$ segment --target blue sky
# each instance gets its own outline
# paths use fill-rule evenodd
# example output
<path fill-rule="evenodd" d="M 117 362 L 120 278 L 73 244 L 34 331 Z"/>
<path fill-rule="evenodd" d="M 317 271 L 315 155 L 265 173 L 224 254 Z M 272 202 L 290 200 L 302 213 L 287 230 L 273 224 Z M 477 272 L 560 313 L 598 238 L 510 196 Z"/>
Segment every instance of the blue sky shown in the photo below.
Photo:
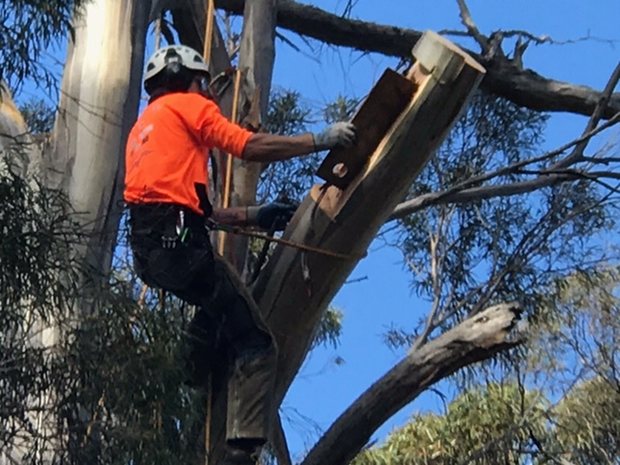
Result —
<path fill-rule="evenodd" d="M 297 457 L 318 438 L 314 425 L 323 430 L 360 394 L 403 356 L 383 345 L 382 335 L 391 325 L 412 328 L 426 312 L 427 304 L 412 295 L 399 252 L 375 240 L 369 254 L 352 273 L 351 279 L 367 278 L 363 281 L 345 285 L 334 301 L 334 305 L 344 312 L 343 334 L 338 349 L 320 348 L 311 354 L 285 400 L 283 414 L 291 451 Z M 559 45 L 531 46 L 525 54 L 524 65 L 547 77 L 590 86 L 599 89 L 603 88 L 620 57 L 620 1 L 535 0 L 470 0 L 468 4 L 473 18 L 483 34 L 497 30 L 524 29 L 536 35 L 549 35 L 558 43 L 588 37 L 592 39 Z M 360 97 L 366 94 L 385 68 L 396 64 L 396 60 L 376 55 L 361 57 L 357 52 L 327 47 L 308 49 L 298 37 L 288 31 L 280 31 L 312 57 L 295 51 L 279 40 L 273 84 L 297 90 L 316 108 L 340 94 Z M 360 0 L 355 3 L 352 16 L 360 19 L 420 30 L 462 30 L 456 0 Z M 579 135 L 585 126 L 585 118 L 573 115 L 555 114 L 550 121 L 543 149 L 555 148 Z M 440 409 L 443 401 L 435 394 L 426 394 L 405 408 L 383 426 L 373 438 L 380 439 L 415 412 Z M 327 10 L 341 13 L 347 2 L 343 0 L 323 0 L 308 2 Z M 466 41 L 465 46 L 477 51 L 475 44 Z M 444 393 L 450 395 L 448 386 L 442 386 Z M 312 419 L 312 425 L 301 417 Z M 459 38 L 451 37 L 458 44 Z"/>

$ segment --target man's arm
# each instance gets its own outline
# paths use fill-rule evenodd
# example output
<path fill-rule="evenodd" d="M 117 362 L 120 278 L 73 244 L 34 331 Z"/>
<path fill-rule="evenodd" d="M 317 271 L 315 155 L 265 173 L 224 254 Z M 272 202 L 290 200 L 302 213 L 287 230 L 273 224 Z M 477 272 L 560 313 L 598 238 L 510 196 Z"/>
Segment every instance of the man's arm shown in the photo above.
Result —
<path fill-rule="evenodd" d="M 297 209 L 297 204 L 277 202 L 262 205 L 225 208 L 214 208 L 212 218 L 215 222 L 232 226 L 255 226 L 265 230 L 283 230 Z"/>
<path fill-rule="evenodd" d="M 246 226 L 248 222 L 247 213 L 247 207 L 242 207 L 218 208 L 214 208 L 211 216 L 215 222 L 228 225 L 235 226 Z"/>
<path fill-rule="evenodd" d="M 304 134 L 293 136 L 285 136 L 262 133 L 257 133 L 252 135 L 246 144 L 241 156 L 246 161 L 269 162 L 285 160 L 298 156 L 309 154 L 315 151 L 314 139 L 312 134 Z"/>
<path fill-rule="evenodd" d="M 343 146 L 349 146 L 355 141 L 355 127 L 350 123 L 340 122 L 331 125 L 323 131 L 317 134 L 310 133 L 293 136 L 285 136 L 262 133 L 253 134 L 248 140 L 241 155 L 246 161 L 267 162 L 286 160 L 296 156 L 305 155 L 313 152 L 332 148 L 338 145 Z"/>

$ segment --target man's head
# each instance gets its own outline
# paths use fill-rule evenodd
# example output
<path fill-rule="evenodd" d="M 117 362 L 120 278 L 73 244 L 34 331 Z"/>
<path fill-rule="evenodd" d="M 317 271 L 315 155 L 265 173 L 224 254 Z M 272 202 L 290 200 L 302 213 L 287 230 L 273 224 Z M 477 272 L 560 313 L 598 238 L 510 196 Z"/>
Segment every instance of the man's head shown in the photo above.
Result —
<path fill-rule="evenodd" d="M 172 45 L 156 51 L 150 58 L 147 63 L 144 79 L 144 86 L 147 93 L 151 96 L 161 93 L 187 91 L 193 86 L 198 86 L 200 90 L 206 92 L 210 78 L 208 67 L 199 53 L 190 47 L 179 45 Z"/>

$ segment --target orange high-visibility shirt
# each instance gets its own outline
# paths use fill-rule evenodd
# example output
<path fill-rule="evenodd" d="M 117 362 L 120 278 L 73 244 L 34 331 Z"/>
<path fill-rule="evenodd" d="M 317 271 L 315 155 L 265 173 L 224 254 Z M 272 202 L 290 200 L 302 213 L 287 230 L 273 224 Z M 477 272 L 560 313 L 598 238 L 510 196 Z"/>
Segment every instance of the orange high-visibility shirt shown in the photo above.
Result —
<path fill-rule="evenodd" d="M 149 104 L 130 131 L 126 149 L 124 202 L 135 204 L 156 203 L 173 203 L 185 206 L 199 214 L 203 214 L 194 183 L 207 185 L 207 153 L 210 148 L 215 147 L 240 158 L 246 144 L 252 133 L 227 120 L 214 102 L 196 93 L 171 93 L 160 97 Z"/>

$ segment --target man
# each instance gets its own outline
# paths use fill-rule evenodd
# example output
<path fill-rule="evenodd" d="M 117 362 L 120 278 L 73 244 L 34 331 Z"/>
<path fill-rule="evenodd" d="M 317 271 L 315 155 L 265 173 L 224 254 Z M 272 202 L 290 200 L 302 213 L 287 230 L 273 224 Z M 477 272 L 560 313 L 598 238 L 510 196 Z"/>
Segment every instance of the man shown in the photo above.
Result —
<path fill-rule="evenodd" d="M 272 336 L 262 321 L 256 304 L 234 271 L 224 260 L 213 253 L 205 223 L 208 216 L 221 223 L 270 228 L 284 220 L 283 228 L 293 212 L 290 206 L 279 204 L 213 210 L 207 196 L 207 153 L 210 148 L 215 147 L 247 161 L 266 162 L 284 160 L 340 145 L 347 146 L 354 142 L 355 129 L 351 123 L 335 123 L 321 133 L 284 136 L 250 132 L 224 118 L 209 92 L 209 75 L 207 66 L 198 52 L 186 46 L 171 46 L 159 50 L 148 61 L 143 85 L 150 97 L 149 104 L 130 132 L 126 153 L 125 200 L 130 210 L 131 242 L 137 272 L 147 285 L 165 289 L 200 308 L 189 327 L 194 382 L 199 384 L 215 340 L 224 345 L 231 364 L 228 382 L 227 443 L 227 464 L 252 464 L 268 435 L 276 361 L 276 350 Z"/>

